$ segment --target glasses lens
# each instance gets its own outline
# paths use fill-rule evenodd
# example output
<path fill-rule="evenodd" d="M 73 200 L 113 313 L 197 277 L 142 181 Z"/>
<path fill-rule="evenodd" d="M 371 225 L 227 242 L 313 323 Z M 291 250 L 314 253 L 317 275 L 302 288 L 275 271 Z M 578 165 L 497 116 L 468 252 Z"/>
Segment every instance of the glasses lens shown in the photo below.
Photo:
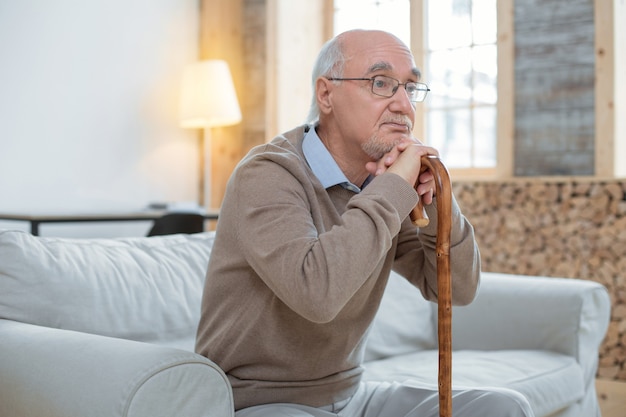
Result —
<path fill-rule="evenodd" d="M 409 96 L 410 101 L 414 101 L 412 102 L 418 101 L 419 96 L 420 92 L 416 83 L 406 83 L 405 86 L 406 91 L 408 96 Z"/>
<path fill-rule="evenodd" d="M 372 92 L 377 95 L 385 97 L 392 97 L 396 92 L 400 84 L 400 82 L 396 79 L 380 75 L 372 77 Z M 415 102 L 420 102 L 424 100 L 429 90 L 426 84 L 413 82 L 407 82 L 404 86 L 410 101 Z"/>
<path fill-rule="evenodd" d="M 419 102 L 423 101 L 426 97 L 428 91 L 428 87 L 424 84 L 420 83 L 407 83 L 405 86 L 408 94 L 411 100 L 412 101 Z"/>
<path fill-rule="evenodd" d="M 372 92 L 377 95 L 385 97 L 391 97 L 395 92 L 399 84 L 398 80 L 384 76 L 379 76 L 372 77 Z"/>

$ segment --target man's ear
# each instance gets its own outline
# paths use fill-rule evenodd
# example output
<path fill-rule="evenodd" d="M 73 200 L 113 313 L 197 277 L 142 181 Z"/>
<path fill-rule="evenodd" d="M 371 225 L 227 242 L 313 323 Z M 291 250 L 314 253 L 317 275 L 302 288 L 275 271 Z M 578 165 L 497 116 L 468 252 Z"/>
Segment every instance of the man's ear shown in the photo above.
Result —
<path fill-rule="evenodd" d="M 332 107 L 331 93 L 333 85 L 331 81 L 323 77 L 319 77 L 316 81 L 316 90 L 315 88 L 317 102 L 321 113 L 327 114 L 331 111 Z"/>

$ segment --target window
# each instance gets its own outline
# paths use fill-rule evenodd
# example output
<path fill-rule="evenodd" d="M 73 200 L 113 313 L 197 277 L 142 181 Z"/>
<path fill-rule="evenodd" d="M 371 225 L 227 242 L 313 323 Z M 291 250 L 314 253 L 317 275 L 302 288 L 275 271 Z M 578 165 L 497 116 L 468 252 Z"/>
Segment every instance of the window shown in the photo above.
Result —
<path fill-rule="evenodd" d="M 497 29 L 496 0 L 427 0 L 426 55 L 426 72 L 432 95 L 426 105 L 426 137 L 429 143 L 440 151 L 442 157 L 450 168 L 494 168 L 496 164 L 497 46 Z"/>

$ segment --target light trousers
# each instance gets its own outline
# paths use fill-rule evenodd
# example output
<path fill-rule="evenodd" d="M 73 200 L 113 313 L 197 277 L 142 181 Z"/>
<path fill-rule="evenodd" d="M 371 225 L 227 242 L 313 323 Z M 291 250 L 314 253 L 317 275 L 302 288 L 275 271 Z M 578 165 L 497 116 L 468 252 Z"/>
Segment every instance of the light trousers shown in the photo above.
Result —
<path fill-rule="evenodd" d="M 280 403 L 255 406 L 239 410 L 235 413 L 236 417 L 408 417 L 439 417 L 439 402 L 437 389 L 427 389 L 413 385 L 408 381 L 403 383 L 375 382 L 363 382 L 356 393 L 350 398 L 341 402 L 318 408 L 295 404 Z M 492 388 L 472 389 L 453 389 L 452 396 L 453 417 L 534 417 L 534 413 L 525 397 L 515 391 L 501 388 Z"/>

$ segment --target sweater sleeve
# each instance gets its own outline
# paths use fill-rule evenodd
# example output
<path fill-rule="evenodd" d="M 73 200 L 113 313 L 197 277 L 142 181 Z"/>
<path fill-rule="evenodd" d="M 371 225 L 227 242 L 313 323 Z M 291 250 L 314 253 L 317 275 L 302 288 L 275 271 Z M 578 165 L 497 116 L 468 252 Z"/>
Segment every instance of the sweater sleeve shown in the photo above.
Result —
<path fill-rule="evenodd" d="M 239 245 L 247 262 L 277 297 L 294 311 L 310 321 L 322 323 L 332 321 L 368 279 L 377 279 L 384 268 L 390 269 L 392 261 L 386 259 L 404 220 L 417 201 L 417 195 L 411 186 L 394 174 L 384 174 L 374 179 L 360 195 L 337 187 L 336 195 L 332 198 L 295 155 L 266 152 L 252 157 L 239 166 L 232 178 L 236 213 L 226 213 L 235 219 Z"/>

